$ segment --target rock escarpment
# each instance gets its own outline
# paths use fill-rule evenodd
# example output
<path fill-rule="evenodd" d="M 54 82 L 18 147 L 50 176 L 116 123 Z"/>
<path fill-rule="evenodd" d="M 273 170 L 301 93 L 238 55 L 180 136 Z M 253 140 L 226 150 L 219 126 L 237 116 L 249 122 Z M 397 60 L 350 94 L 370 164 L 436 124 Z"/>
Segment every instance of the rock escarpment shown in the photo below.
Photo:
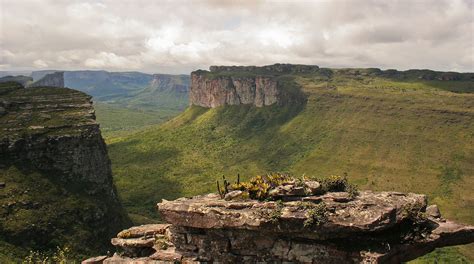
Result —
<path fill-rule="evenodd" d="M 191 73 L 190 104 L 210 108 L 226 105 L 253 105 L 260 107 L 276 104 L 283 104 L 290 103 L 295 101 L 299 102 L 304 101 L 304 95 L 299 91 L 297 87 L 291 87 L 283 82 L 281 78 L 284 74 L 317 70 L 318 66 L 311 66 L 280 64 L 260 67 L 251 66 L 247 67 L 243 66 L 210 66 L 210 72 L 200 70 Z"/>
<path fill-rule="evenodd" d="M 64 72 L 55 72 L 53 73 L 47 74 L 43 77 L 37 81 L 36 81 L 32 83 L 27 87 L 58 87 L 63 88 L 65 87 L 64 82 Z"/>
<path fill-rule="evenodd" d="M 319 182 L 307 181 L 301 184 L 297 182 L 286 182 L 279 186 L 272 186 L 265 201 L 250 199 L 240 187 L 247 186 L 252 198 L 252 190 L 259 191 L 247 184 L 241 185 L 236 189 L 224 184 L 227 194 L 212 194 L 161 202 L 157 207 L 167 224 L 138 226 L 121 232 L 111 241 L 117 249 L 117 253 L 110 257 L 105 256 L 84 261 L 83 263 L 164 263 L 238 263 L 398 263 L 414 259 L 440 247 L 474 242 L 474 227 L 455 223 L 442 218 L 435 205 L 429 206 L 424 195 L 410 193 L 362 191 L 357 194 L 351 191 L 345 192 L 324 192 Z M 234 191 L 227 192 L 227 188 L 233 188 Z"/>
<path fill-rule="evenodd" d="M 10 84 L 0 87 L 0 181 L 5 183 L 5 187 L 0 196 L 0 217 L 2 221 L 0 236 L 15 245 L 43 249 L 56 246 L 72 245 L 77 252 L 88 252 L 88 247 L 107 248 L 103 241 L 119 230 L 127 226 L 129 221 L 118 199 L 113 182 L 109 157 L 97 123 L 91 101 L 91 97 L 81 92 L 65 88 L 47 87 L 24 88 Z"/>
<path fill-rule="evenodd" d="M 86 184 L 90 193 L 105 192 L 112 197 L 116 196 L 113 186 L 110 163 L 105 144 L 100 133 L 99 126 L 96 122 L 91 97 L 83 93 L 69 89 L 55 90 L 51 88 L 42 87 L 33 89 L 20 89 L 3 95 L 0 105 L 4 110 L 0 134 L 0 154 L 8 159 L 29 164 L 36 168 L 46 171 L 57 171 L 61 173 L 61 181 Z"/>
<path fill-rule="evenodd" d="M 153 78 L 151 81 L 149 86 L 153 89 L 157 89 L 159 91 L 170 91 L 178 93 L 184 93 L 184 94 L 188 93 L 189 87 L 189 77 L 184 75 L 178 75 L 158 74 L 153 74 Z"/>

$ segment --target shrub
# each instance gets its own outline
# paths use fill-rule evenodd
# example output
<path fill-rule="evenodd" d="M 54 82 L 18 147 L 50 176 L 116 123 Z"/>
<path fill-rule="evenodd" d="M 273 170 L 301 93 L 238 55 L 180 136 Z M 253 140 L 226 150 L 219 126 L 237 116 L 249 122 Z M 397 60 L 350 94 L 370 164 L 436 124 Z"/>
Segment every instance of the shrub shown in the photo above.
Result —
<path fill-rule="evenodd" d="M 328 178 L 324 179 L 320 179 L 318 180 L 322 186 L 323 192 L 348 192 L 350 198 L 353 199 L 359 194 L 357 185 L 349 183 L 346 177 L 344 177 L 332 175 Z"/>
<path fill-rule="evenodd" d="M 322 203 L 316 204 L 309 209 L 307 211 L 307 218 L 304 222 L 304 227 L 310 228 L 310 227 L 322 225 L 328 221 L 327 208 L 325 202 L 320 202 Z"/>
<path fill-rule="evenodd" d="M 233 184 L 229 184 L 224 177 L 224 186 L 225 187 L 221 188 L 219 182 L 217 185 L 218 191 L 222 197 L 230 190 L 239 190 L 248 193 L 249 198 L 259 200 L 264 200 L 268 198 L 268 194 L 269 190 L 285 183 L 290 182 L 295 180 L 287 174 L 279 173 L 271 173 L 263 176 L 258 175 L 247 182 L 240 182 L 239 178 L 238 176 L 237 182 Z"/>
<path fill-rule="evenodd" d="M 70 258 L 71 251 L 69 247 L 68 248 L 67 246 L 62 248 L 58 247 L 57 248 L 55 252 L 51 255 L 43 252 L 37 251 L 30 251 L 28 256 L 24 259 L 22 263 L 25 264 L 51 264 L 49 263 L 62 264 L 73 263 L 73 262 Z"/>
<path fill-rule="evenodd" d="M 283 204 L 282 200 L 278 200 L 275 207 L 271 212 L 269 218 L 270 216 L 270 221 L 275 224 L 276 224 L 282 215 L 282 209 L 284 208 L 284 204 Z"/>

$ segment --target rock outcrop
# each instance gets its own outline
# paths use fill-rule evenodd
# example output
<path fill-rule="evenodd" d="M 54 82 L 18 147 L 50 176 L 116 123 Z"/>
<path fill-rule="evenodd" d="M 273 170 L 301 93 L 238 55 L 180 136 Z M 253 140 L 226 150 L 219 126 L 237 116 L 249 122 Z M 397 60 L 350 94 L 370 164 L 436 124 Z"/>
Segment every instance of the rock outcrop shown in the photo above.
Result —
<path fill-rule="evenodd" d="M 91 193 L 103 192 L 108 194 L 112 197 L 116 197 L 112 182 L 112 176 L 110 162 L 107 153 L 106 146 L 101 136 L 98 123 L 96 123 L 91 97 L 83 93 L 70 89 L 56 90 L 52 88 L 40 88 L 30 89 L 26 88 L 11 92 L 3 96 L 0 105 L 5 110 L 3 115 L 0 136 L 0 155 L 16 161 L 21 161 L 41 170 L 48 171 L 61 171 L 61 181 L 70 182 L 75 182 L 87 185 L 87 190 Z"/>
<path fill-rule="evenodd" d="M 119 230 L 129 225 L 129 220 L 119 201 L 112 178 L 111 166 L 105 143 L 101 135 L 95 116 L 90 96 L 78 91 L 66 88 L 49 87 L 23 88 L 19 86 L 2 87 L 0 89 L 0 180 L 5 182 L 6 187 L 0 198 L 0 236 L 11 243 L 29 247 L 50 245 L 51 241 L 60 241 L 71 244 L 63 239 L 80 236 L 84 239 L 78 247 L 82 248 L 93 245 L 97 248 L 105 245 L 101 240 L 106 240 Z M 49 203 L 56 203 L 54 209 Z"/>
<path fill-rule="evenodd" d="M 199 70 L 191 73 L 190 104 L 210 108 L 226 105 L 253 105 L 260 107 L 276 104 L 282 105 L 288 103 L 304 101 L 305 97 L 297 87 L 291 87 L 288 85 L 283 85 L 281 81 L 278 77 L 284 74 L 297 72 L 300 73 L 317 70 L 318 66 L 312 66 L 281 64 L 260 67 L 250 66 L 210 66 L 210 72 Z"/>
<path fill-rule="evenodd" d="M 150 83 L 150 88 L 155 89 L 159 91 L 171 91 L 171 92 L 187 94 L 189 89 L 189 76 L 179 75 L 157 74 L 153 74 L 153 78 Z"/>
<path fill-rule="evenodd" d="M 45 76 L 38 80 L 30 84 L 28 87 L 57 87 L 64 88 L 64 72 L 53 72 L 55 73 L 46 74 Z"/>
<path fill-rule="evenodd" d="M 411 193 L 362 191 L 357 194 L 353 192 L 326 192 L 315 181 L 300 183 L 286 181 L 282 185 L 270 187 L 274 189 L 285 186 L 286 194 L 264 190 L 269 201 L 250 200 L 247 195 L 237 195 L 238 189 L 258 190 L 246 183 L 242 185 L 228 185 L 224 183 L 225 188 L 235 188 L 226 195 L 219 193 L 180 199 L 158 203 L 158 209 L 167 224 L 138 226 L 121 232 L 111 242 L 117 249 L 117 253 L 110 257 L 103 256 L 99 263 L 399 263 L 417 258 L 439 247 L 470 243 L 474 242 L 474 227 L 459 224 L 443 219 L 435 205 L 428 207 L 426 196 Z M 254 183 L 261 184 L 264 189 L 268 182 L 257 179 Z M 91 263 L 92 259 L 82 263 Z M 301 188 L 304 192 L 295 191 Z M 233 192 L 232 198 L 227 196 Z"/>

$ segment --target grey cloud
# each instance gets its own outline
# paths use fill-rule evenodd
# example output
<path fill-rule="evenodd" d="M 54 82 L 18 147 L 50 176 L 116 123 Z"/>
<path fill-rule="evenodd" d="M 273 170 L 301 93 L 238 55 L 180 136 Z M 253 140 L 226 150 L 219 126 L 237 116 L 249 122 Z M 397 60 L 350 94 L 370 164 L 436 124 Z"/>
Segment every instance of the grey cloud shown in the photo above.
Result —
<path fill-rule="evenodd" d="M 471 1 L 461 0 L 380 1 L 370 0 L 304 1 L 176 1 L 128 0 L 74 1 L 0 0 L 1 13 L 0 36 L 0 69 L 52 68 L 76 69 L 138 70 L 154 72 L 185 73 L 198 68 L 204 68 L 214 64 L 266 64 L 280 62 L 316 64 L 329 67 L 376 67 L 405 69 L 412 68 L 429 68 L 443 70 L 473 71 L 473 7 Z"/>

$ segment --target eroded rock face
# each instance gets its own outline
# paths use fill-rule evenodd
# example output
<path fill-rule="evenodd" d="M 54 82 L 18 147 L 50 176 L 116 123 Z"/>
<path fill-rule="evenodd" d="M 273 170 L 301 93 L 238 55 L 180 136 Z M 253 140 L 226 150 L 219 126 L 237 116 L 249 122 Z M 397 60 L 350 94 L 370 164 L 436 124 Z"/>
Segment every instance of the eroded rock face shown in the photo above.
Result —
<path fill-rule="evenodd" d="M 23 88 L 13 86 L 0 89 L 0 107 L 5 111 L 0 117 L 0 178 L 5 181 L 6 189 L 0 197 L 0 217 L 3 223 L 11 223 L 23 218 L 21 214 L 31 216 L 16 226 L 0 226 L 0 235 L 9 241 L 30 247 L 47 245 L 51 240 L 80 235 L 83 243 L 95 248 L 106 247 L 106 241 L 118 231 L 128 226 L 130 222 L 120 203 L 113 183 L 110 162 L 105 144 L 96 121 L 90 96 L 72 89 L 51 87 Z M 55 201 L 56 208 L 49 205 L 49 201 Z M 65 201 L 62 209 L 61 198 Z M 23 183 L 27 178 L 30 183 Z"/>
<path fill-rule="evenodd" d="M 5 108 L 5 113 L 1 116 L 2 120 L 0 135 L 0 157 L 17 162 L 22 162 L 42 171 L 50 171 L 52 175 L 60 175 L 60 181 L 71 183 L 80 183 L 92 194 L 100 192 L 105 193 L 116 199 L 116 194 L 113 186 L 111 168 L 105 143 L 102 138 L 92 105 L 91 97 L 81 92 L 70 89 L 37 88 L 33 89 L 19 89 L 2 96 L 0 107 Z"/>
<path fill-rule="evenodd" d="M 398 263 L 408 261 L 423 255 L 439 247 L 470 243 L 474 242 L 474 227 L 458 224 L 444 219 L 439 215 L 433 214 L 434 206 L 427 207 L 427 201 L 424 195 L 409 193 L 364 191 L 355 197 L 345 192 L 331 192 L 311 196 L 291 194 L 283 201 L 260 201 L 245 199 L 236 195 L 226 200 L 215 194 L 185 198 L 159 203 L 158 210 L 169 225 L 145 225 L 122 231 L 112 242 L 117 248 L 117 253 L 113 256 L 105 259 L 103 263 L 270 263 Z M 317 186 L 314 181 L 308 185 Z M 311 217 L 313 224 L 308 224 Z"/>
<path fill-rule="evenodd" d="M 246 77 L 227 77 L 209 78 L 203 75 L 196 73 L 192 73 L 191 78 L 190 100 L 190 104 L 211 108 L 226 105 L 252 104 L 258 107 L 271 105 L 277 103 L 279 99 L 280 92 L 277 88 L 277 82 L 273 79 L 269 77 L 264 77 L 258 76 L 254 78 Z"/>
<path fill-rule="evenodd" d="M 210 108 L 226 105 L 253 105 L 260 107 L 276 104 L 282 104 L 298 102 L 304 102 L 305 96 L 299 91 L 290 91 L 298 88 L 292 87 L 284 87 L 284 84 L 278 81 L 278 76 L 288 73 L 297 73 L 317 70 L 318 66 L 312 66 L 280 64 L 260 67 L 251 66 L 247 67 L 241 66 L 211 66 L 211 72 L 199 70 L 191 73 L 190 104 Z"/>
<path fill-rule="evenodd" d="M 57 72 L 49 74 L 46 75 L 42 78 L 35 82 L 34 82 L 28 86 L 31 87 L 55 87 L 64 88 L 64 72 Z"/>

